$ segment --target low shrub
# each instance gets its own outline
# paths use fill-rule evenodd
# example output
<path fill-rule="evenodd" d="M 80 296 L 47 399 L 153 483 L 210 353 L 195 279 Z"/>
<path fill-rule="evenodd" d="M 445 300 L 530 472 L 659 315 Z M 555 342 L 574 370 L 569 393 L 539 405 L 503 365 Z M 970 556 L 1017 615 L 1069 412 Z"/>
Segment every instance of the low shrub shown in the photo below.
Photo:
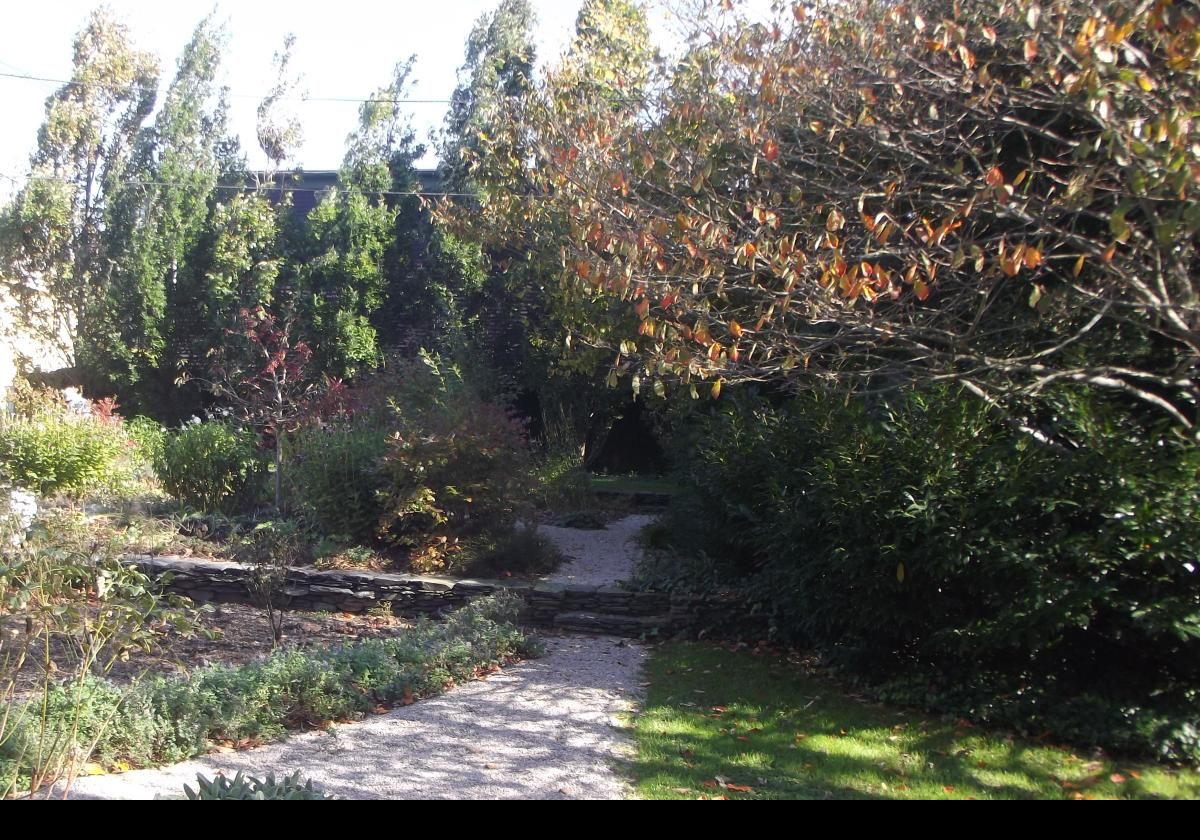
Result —
<path fill-rule="evenodd" d="M 12 718 L 21 722 L 0 745 L 0 768 L 13 773 L 28 772 L 21 764 L 31 754 L 18 748 L 38 731 L 63 753 L 111 766 L 117 763 L 140 765 L 176 762 L 203 753 L 212 741 L 259 741 L 280 738 L 289 730 L 360 717 L 383 704 L 405 704 L 430 696 L 537 650 L 535 642 L 526 639 L 514 623 L 523 602 L 514 595 L 498 595 L 472 602 L 439 622 L 424 620 L 401 638 L 365 640 L 339 648 L 277 651 L 262 661 L 237 667 L 213 666 L 182 677 L 154 676 L 125 691 L 101 680 L 90 679 L 82 693 L 70 685 L 50 686 L 45 704 L 35 702 Z"/>
<path fill-rule="evenodd" d="M 446 566 L 448 571 L 455 574 L 473 577 L 496 578 L 516 576 L 527 577 L 547 574 L 554 571 L 562 562 L 563 555 L 552 542 L 532 527 L 522 526 L 493 539 L 479 539 L 460 544 L 459 550 L 450 554 Z"/>
<path fill-rule="evenodd" d="M 388 448 L 387 435 L 382 423 L 371 418 L 353 420 L 329 426 L 312 426 L 302 429 L 291 438 L 287 474 L 290 485 L 289 497 L 301 516 L 322 534 L 343 536 L 350 542 L 370 542 L 375 538 L 383 506 L 380 494 L 385 487 L 381 461 Z"/>
<path fill-rule="evenodd" d="M 448 566 L 452 554 L 466 542 L 480 539 L 495 540 L 511 531 L 518 520 L 530 513 L 533 488 L 532 454 L 523 424 L 507 408 L 476 396 L 453 367 L 448 369 L 426 356 L 424 374 L 415 371 L 408 388 L 426 396 L 419 405 L 396 404 L 398 431 L 390 437 L 381 466 L 384 485 L 379 497 L 382 503 L 378 534 L 386 541 L 413 551 L 414 566 L 433 572 Z"/>
<path fill-rule="evenodd" d="M 131 445 L 119 423 L 101 423 L 91 418 L 60 413 L 43 413 L 30 417 L 13 417 L 0 420 L 0 468 L 14 484 L 46 496 L 62 493 L 76 495 L 111 484 L 117 475 L 120 461 Z"/>
<path fill-rule="evenodd" d="M 155 471 L 165 490 L 186 505 L 202 512 L 236 513 L 252 507 L 261 499 L 267 474 L 266 460 L 259 448 L 254 433 L 219 420 L 186 426 L 167 437 L 163 445 L 161 458 L 155 463 Z"/>

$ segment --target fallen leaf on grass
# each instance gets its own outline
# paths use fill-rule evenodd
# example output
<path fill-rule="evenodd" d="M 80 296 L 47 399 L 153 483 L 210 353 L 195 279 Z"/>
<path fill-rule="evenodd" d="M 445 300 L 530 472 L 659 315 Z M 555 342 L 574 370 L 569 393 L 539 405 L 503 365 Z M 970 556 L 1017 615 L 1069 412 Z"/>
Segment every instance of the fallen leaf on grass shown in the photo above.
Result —
<path fill-rule="evenodd" d="M 1125 776 L 1119 773 L 1113 773 L 1109 778 L 1113 784 L 1123 784 L 1128 780 Z"/>

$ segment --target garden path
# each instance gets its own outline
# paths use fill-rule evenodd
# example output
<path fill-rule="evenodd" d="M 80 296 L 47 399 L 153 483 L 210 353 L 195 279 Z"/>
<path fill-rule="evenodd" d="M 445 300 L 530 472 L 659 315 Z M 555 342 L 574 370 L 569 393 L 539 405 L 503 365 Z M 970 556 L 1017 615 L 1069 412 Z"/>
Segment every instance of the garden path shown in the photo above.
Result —
<path fill-rule="evenodd" d="M 179 795 L 185 783 L 194 783 L 196 774 L 237 773 L 286 775 L 297 770 L 329 793 L 343 798 L 520 799 L 621 798 L 627 790 L 618 766 L 630 753 L 630 741 L 620 726 L 620 716 L 630 710 L 638 694 L 644 650 L 635 644 L 607 637 L 556 635 L 547 639 L 547 655 L 443 695 L 330 731 L 298 734 L 281 743 L 247 751 L 218 753 L 170 767 L 79 779 L 70 793 L 73 798 L 136 799 Z M 550 580 L 566 583 L 601 585 L 628 578 L 638 549 L 633 538 L 650 517 L 633 516 L 610 524 L 607 530 L 586 531 L 546 527 L 545 532 L 570 559 Z"/>

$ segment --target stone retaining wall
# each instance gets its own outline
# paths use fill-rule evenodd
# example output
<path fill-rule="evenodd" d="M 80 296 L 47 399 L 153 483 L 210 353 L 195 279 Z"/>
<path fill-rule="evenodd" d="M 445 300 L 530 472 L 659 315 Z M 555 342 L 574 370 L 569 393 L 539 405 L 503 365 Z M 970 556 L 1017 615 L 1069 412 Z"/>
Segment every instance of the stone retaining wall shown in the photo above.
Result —
<path fill-rule="evenodd" d="M 362 613 L 383 604 L 399 615 L 437 615 L 456 608 L 470 600 L 502 590 L 521 595 L 528 604 L 522 619 L 531 625 L 635 637 L 686 633 L 723 623 L 730 616 L 730 605 L 699 597 L 539 582 L 534 583 L 461 579 L 351 571 L 321 571 L 293 567 L 283 590 L 290 610 Z M 251 569 L 243 564 L 167 556 L 127 556 L 127 560 L 154 578 L 162 578 L 169 592 L 189 597 L 198 603 L 253 603 L 248 585 Z"/>

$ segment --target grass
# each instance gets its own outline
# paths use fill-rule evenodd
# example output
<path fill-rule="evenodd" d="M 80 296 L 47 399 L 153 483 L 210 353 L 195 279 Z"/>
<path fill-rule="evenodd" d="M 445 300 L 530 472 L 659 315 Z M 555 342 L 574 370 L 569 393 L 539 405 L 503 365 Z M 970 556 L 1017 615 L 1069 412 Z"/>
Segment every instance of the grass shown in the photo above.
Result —
<path fill-rule="evenodd" d="M 673 495 L 679 492 L 679 487 L 668 479 L 652 476 L 628 475 L 605 476 L 595 475 L 590 478 L 592 490 L 600 492 L 639 494 Z"/>
<path fill-rule="evenodd" d="M 657 647 L 650 658 L 648 698 L 633 727 L 638 751 L 634 767 L 637 795 L 647 799 L 729 798 L 734 799 L 1135 799 L 1200 798 L 1200 772 L 1123 762 L 982 731 L 964 723 L 868 703 L 845 693 L 829 680 L 806 671 L 802 664 L 770 653 L 736 652 L 710 645 L 673 643 Z"/>

